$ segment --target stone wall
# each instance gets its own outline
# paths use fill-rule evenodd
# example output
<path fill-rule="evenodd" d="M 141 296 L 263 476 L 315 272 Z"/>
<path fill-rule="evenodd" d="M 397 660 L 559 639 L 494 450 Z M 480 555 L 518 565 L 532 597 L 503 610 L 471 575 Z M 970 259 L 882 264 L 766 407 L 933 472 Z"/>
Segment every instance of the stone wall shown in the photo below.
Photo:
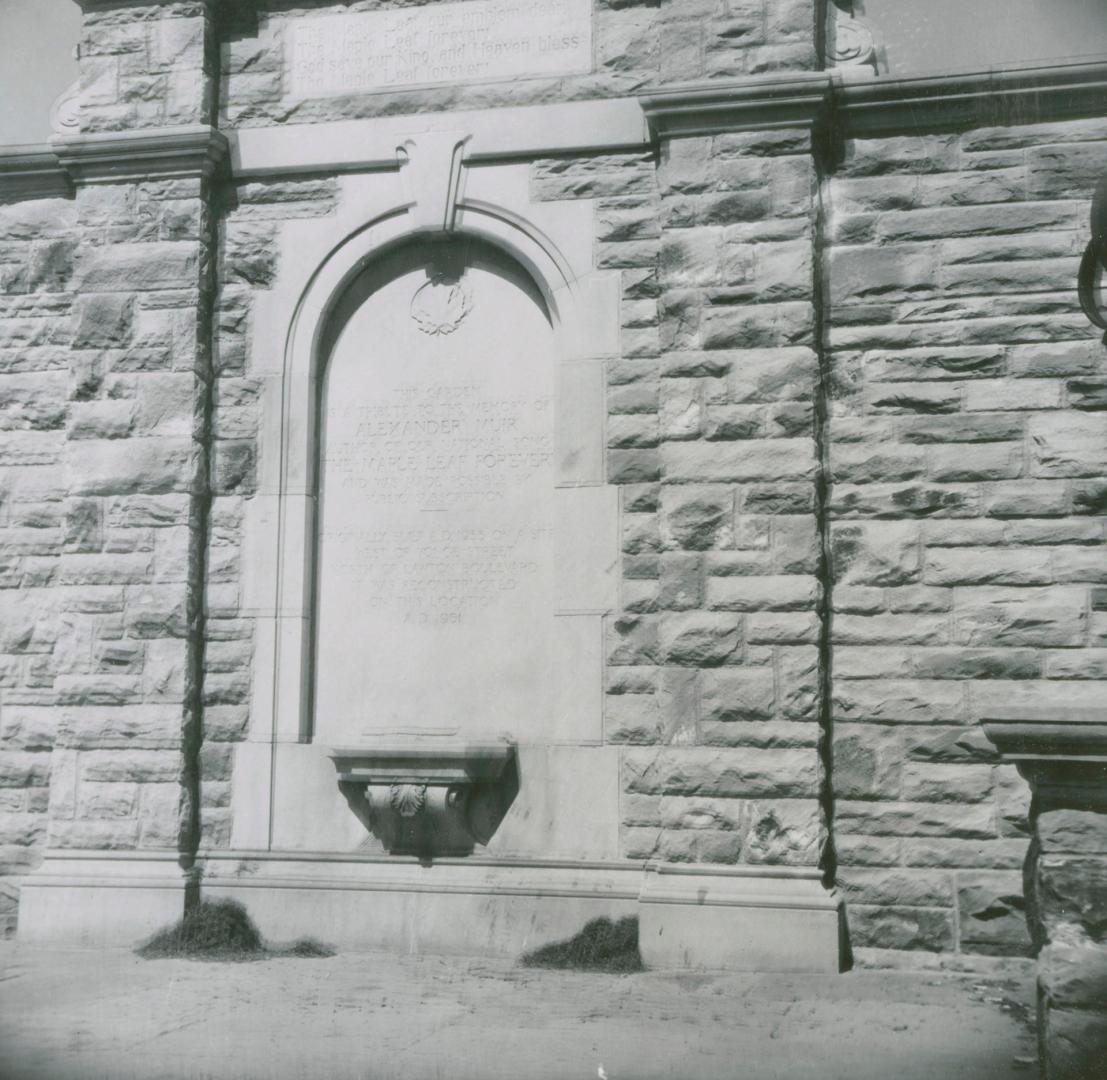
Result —
<path fill-rule="evenodd" d="M 1107 352 L 1077 308 L 1074 285 L 1094 181 L 1107 165 L 1107 122 L 1098 120 L 849 141 L 825 187 L 828 339 L 833 371 L 829 408 L 830 538 L 833 553 L 832 690 L 835 841 L 854 943 L 863 947 L 1020 955 L 1028 950 L 1020 871 L 1026 847 L 1029 789 L 1010 766 L 1001 766 L 977 723 L 996 704 L 1091 705 L 1107 697 L 1106 616 L 1093 608 L 1094 585 L 1107 579 L 1103 545 L 1107 460 Z"/>
<path fill-rule="evenodd" d="M 70 325 L 75 297 L 70 289 L 76 246 L 75 206 L 65 199 L 42 199 L 0 206 L 0 377 L 0 879 L 17 876 L 35 867 L 47 830 L 52 747 L 57 736 L 54 683 L 57 670 L 58 615 L 62 602 L 58 574 L 60 557 L 67 540 L 63 454 L 66 435 Z M 14 887 L 0 893 L 0 934 L 13 929 L 17 896 Z"/>

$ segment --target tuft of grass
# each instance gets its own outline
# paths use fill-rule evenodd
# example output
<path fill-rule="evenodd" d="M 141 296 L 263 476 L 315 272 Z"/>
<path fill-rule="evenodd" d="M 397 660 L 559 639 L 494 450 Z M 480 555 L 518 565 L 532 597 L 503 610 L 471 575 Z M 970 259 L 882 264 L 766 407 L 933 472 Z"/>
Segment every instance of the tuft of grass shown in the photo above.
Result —
<path fill-rule="evenodd" d="M 268 947 L 243 905 L 232 898 L 202 902 L 187 912 L 177 923 L 158 932 L 135 951 L 145 959 L 164 958 L 178 958 L 235 961 L 261 960 L 271 957 L 287 956 L 307 958 L 334 956 L 334 950 L 313 938 L 302 938 L 283 948 Z"/>
<path fill-rule="evenodd" d="M 296 940 L 287 946 L 272 949 L 273 955 L 282 956 L 288 956 L 300 958 L 324 958 L 336 955 L 336 950 L 312 937 L 305 937 Z"/>
<path fill-rule="evenodd" d="M 607 918 L 598 918 L 588 922 L 578 934 L 570 939 L 545 946 L 524 955 L 522 961 L 523 966 L 553 969 L 619 973 L 640 971 L 644 969 L 638 945 L 638 919 L 632 915 L 614 922 Z"/>
<path fill-rule="evenodd" d="M 263 939 L 242 903 L 229 899 L 202 902 L 186 913 L 179 922 L 158 932 L 135 951 L 144 958 L 174 957 L 189 957 L 231 959 L 252 959 L 264 954 Z"/>

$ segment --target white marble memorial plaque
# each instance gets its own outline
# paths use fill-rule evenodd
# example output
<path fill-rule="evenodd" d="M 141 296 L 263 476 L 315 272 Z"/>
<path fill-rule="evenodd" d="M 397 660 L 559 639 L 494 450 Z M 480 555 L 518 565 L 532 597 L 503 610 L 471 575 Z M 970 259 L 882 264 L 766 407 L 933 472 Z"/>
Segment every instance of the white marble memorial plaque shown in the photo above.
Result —
<path fill-rule="evenodd" d="M 407 256 L 396 256 L 364 292 L 338 337 L 325 370 L 321 419 L 315 731 L 319 740 L 333 745 L 359 742 L 365 735 L 412 731 L 473 735 L 518 732 L 520 721 L 540 717 L 551 697 L 555 603 L 554 339 L 544 306 L 527 279 L 507 260 L 487 253 L 439 279 L 432 244 Z"/>
<path fill-rule="evenodd" d="M 289 27 L 290 47 L 291 93 L 294 97 L 328 96 L 413 86 L 589 72 L 592 66 L 591 0 L 468 0 L 383 11 L 364 12 L 301 18 Z"/>

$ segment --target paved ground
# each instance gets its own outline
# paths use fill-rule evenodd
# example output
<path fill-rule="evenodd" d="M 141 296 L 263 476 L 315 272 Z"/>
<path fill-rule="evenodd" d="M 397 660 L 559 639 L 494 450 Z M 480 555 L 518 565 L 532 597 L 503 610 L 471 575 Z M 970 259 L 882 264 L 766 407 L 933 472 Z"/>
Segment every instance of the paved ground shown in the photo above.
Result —
<path fill-rule="evenodd" d="M 617 976 L 525 970 L 506 962 L 361 954 L 311 960 L 286 958 L 236 964 L 139 959 L 127 952 L 50 951 L 0 943 L 0 1076 L 7 1080 L 222 1078 L 362 1080 L 599 1080 L 809 1080 L 1030 1080 L 1036 1075 L 1032 1032 L 1025 1019 L 1033 991 L 1026 978 L 993 979 L 940 973 L 858 972 L 837 976 L 635 974 Z"/>

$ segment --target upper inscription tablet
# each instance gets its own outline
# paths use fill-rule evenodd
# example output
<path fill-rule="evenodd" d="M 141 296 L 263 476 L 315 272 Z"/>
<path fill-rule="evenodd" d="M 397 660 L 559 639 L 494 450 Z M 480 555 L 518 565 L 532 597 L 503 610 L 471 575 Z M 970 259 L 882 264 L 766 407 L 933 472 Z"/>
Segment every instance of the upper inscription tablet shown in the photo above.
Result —
<path fill-rule="evenodd" d="M 290 28 L 291 94 L 296 97 L 325 96 L 422 85 L 589 72 L 592 66 L 591 0 L 468 0 L 391 10 L 301 18 Z"/>

